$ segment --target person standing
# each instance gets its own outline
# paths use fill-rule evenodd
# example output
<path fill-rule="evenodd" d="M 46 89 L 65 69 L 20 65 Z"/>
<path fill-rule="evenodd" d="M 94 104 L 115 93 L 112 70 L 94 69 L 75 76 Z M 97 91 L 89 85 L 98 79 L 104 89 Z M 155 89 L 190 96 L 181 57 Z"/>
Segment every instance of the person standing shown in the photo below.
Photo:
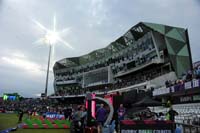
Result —
<path fill-rule="evenodd" d="M 169 116 L 169 120 L 173 121 L 174 123 L 175 116 L 178 115 L 178 114 L 179 113 L 174 110 L 173 109 L 171 106 L 170 109 L 168 112 Z"/>
<path fill-rule="evenodd" d="M 24 113 L 22 109 L 20 109 L 18 113 L 19 117 L 18 123 L 22 122 L 23 115 Z"/>
<path fill-rule="evenodd" d="M 63 112 L 64 112 L 65 119 L 66 121 L 69 117 L 68 110 L 67 108 L 64 108 Z"/>
<path fill-rule="evenodd" d="M 98 124 L 98 132 L 102 133 L 101 132 L 102 130 L 102 126 L 103 126 L 106 119 L 106 116 L 107 112 L 105 108 L 104 109 L 104 104 L 101 104 L 101 106 L 97 111 L 96 116 Z"/>
<path fill-rule="evenodd" d="M 119 121 L 124 120 L 124 115 L 125 117 L 126 110 L 123 106 L 123 104 L 120 104 L 120 106 L 118 110 L 117 109 L 118 117 L 118 121 L 121 122 Z"/>
<path fill-rule="evenodd" d="M 74 129 L 75 133 L 83 133 L 83 124 L 81 120 L 82 120 L 83 113 L 82 108 L 82 106 L 79 106 L 77 111 L 74 113 L 73 118 Z"/>

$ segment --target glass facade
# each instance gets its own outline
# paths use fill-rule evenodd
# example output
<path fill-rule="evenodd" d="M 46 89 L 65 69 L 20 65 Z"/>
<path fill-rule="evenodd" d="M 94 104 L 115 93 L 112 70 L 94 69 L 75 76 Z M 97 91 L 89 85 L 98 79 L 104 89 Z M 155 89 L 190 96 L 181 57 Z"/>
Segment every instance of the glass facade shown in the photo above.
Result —
<path fill-rule="evenodd" d="M 71 58 L 66 58 L 56 62 L 54 66 L 55 83 L 55 87 L 57 91 L 67 89 L 77 90 L 86 86 L 95 85 L 98 83 L 112 83 L 120 81 L 116 78 L 120 73 L 125 75 L 135 71 L 137 71 L 149 65 L 158 64 L 155 68 L 156 68 L 155 73 L 158 72 L 162 74 L 161 65 L 169 64 L 166 72 L 170 71 L 174 71 L 179 78 L 186 71 L 191 69 L 191 57 L 190 53 L 188 37 L 187 33 L 185 29 L 169 26 L 159 24 L 140 22 L 129 30 L 122 36 L 104 48 L 96 50 L 90 53 L 83 56 Z M 93 73 L 88 74 L 90 72 L 105 67 L 107 70 L 103 72 L 97 76 Z M 151 75 L 148 77 L 155 77 L 152 74 L 144 72 L 147 75 Z M 138 77 L 143 74 L 137 73 Z M 112 80 L 108 80 L 108 77 L 114 79 Z M 148 79 L 146 75 L 143 79 Z M 108 69 L 110 67 L 111 73 Z M 135 78 L 131 75 L 133 80 Z"/>

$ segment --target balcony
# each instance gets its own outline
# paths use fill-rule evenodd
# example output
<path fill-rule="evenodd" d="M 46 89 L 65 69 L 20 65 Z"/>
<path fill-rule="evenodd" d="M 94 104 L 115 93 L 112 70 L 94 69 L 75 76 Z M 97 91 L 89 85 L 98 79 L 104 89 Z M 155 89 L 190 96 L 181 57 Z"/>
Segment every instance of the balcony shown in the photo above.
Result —
<path fill-rule="evenodd" d="M 66 81 L 56 81 L 56 85 L 61 85 L 72 84 L 79 83 L 75 80 L 68 80 Z"/>
<path fill-rule="evenodd" d="M 108 84 L 108 81 L 100 81 L 98 82 L 90 83 L 84 86 L 86 87 L 90 87 L 95 86 Z"/>
<path fill-rule="evenodd" d="M 150 65 L 155 64 L 164 63 L 164 61 L 165 60 L 156 58 L 154 59 L 150 60 L 152 61 L 147 62 L 144 64 L 140 66 L 124 71 L 121 71 L 117 73 L 114 77 L 116 78 L 117 77 L 123 76 L 130 73 L 137 71 L 146 67 Z"/>
<path fill-rule="evenodd" d="M 192 79 L 194 80 L 183 83 L 180 83 L 173 86 L 168 87 L 164 87 L 166 86 L 160 88 L 153 91 L 153 96 L 156 96 L 169 94 L 183 91 L 191 89 L 198 88 L 200 87 L 200 79 Z"/>

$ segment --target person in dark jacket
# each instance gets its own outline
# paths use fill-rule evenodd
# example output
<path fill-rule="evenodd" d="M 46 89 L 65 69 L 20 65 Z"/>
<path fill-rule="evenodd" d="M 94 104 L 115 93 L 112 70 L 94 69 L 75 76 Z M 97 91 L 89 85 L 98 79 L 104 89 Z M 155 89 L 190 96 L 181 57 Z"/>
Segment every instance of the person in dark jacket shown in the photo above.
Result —
<path fill-rule="evenodd" d="M 175 116 L 178 115 L 178 114 L 179 113 L 174 110 L 173 109 L 171 106 L 170 109 L 168 112 L 169 116 L 169 120 L 173 121 L 174 123 Z"/>
<path fill-rule="evenodd" d="M 84 106 L 80 106 L 79 108 L 78 106 L 78 110 L 74 113 L 73 119 L 74 117 L 73 121 L 74 123 L 75 133 L 83 133 L 83 130 L 85 122 L 86 115 L 87 113 L 86 114 Z"/>
<path fill-rule="evenodd" d="M 123 104 L 120 104 L 120 106 L 118 110 L 117 111 L 118 115 L 118 119 L 119 121 L 124 120 L 124 115 L 125 117 L 126 110 L 123 106 Z"/>
<path fill-rule="evenodd" d="M 22 109 L 20 109 L 18 113 L 19 119 L 18 118 L 18 123 L 22 122 L 23 115 L 24 113 Z"/>

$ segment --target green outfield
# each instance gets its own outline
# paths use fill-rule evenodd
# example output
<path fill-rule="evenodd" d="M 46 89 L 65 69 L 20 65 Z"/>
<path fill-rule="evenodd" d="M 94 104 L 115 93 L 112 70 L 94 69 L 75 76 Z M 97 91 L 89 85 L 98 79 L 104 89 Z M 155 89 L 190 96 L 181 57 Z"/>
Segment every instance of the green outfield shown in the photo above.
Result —
<path fill-rule="evenodd" d="M 18 123 L 18 118 L 16 114 L 6 114 L 0 113 L 0 131 L 4 130 L 8 128 L 16 127 Z M 68 133 L 70 132 L 69 129 L 17 129 L 17 131 L 12 132 L 14 133 Z M 24 115 L 23 119 L 24 119 L 28 116 Z"/>

